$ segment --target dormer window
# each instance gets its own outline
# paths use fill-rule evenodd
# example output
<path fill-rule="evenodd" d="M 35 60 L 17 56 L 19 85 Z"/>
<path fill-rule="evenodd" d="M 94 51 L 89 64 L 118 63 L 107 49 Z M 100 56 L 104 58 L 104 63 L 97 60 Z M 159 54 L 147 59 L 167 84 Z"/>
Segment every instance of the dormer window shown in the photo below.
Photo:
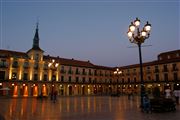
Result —
<path fill-rule="evenodd" d="M 35 54 L 35 60 L 38 61 L 39 59 L 39 54 Z"/>
<path fill-rule="evenodd" d="M 169 58 L 167 59 L 170 59 L 170 55 L 166 56 Z"/>
<path fill-rule="evenodd" d="M 176 57 L 179 57 L 179 53 L 178 54 L 177 52 Z"/>

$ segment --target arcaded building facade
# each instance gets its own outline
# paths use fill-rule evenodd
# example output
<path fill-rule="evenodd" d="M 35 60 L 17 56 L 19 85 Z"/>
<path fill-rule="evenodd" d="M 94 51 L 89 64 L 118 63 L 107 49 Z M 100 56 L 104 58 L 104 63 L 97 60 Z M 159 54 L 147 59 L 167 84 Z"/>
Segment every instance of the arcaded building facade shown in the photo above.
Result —
<path fill-rule="evenodd" d="M 146 90 L 146 92 L 151 94 L 153 90 L 154 87 L 159 87 L 161 92 L 164 93 L 164 90 L 168 88 L 169 88 L 173 91 L 175 89 L 180 89 L 180 50 L 175 50 L 173 51 L 165 52 L 160 54 L 157 56 L 157 60 L 151 62 L 143 63 L 143 79 Z M 118 68 L 120 72 L 116 78 L 119 79 L 121 86 L 122 86 L 121 91 L 122 92 L 126 93 L 129 91 L 133 91 L 137 93 L 141 92 L 140 91 L 140 83 L 141 85 L 140 78 L 140 73 L 139 64 L 134 64 L 136 65 L 123 66 Z"/>
<path fill-rule="evenodd" d="M 114 69 L 109 67 L 100 66 L 92 64 L 90 61 L 83 61 L 71 59 L 67 59 L 58 57 L 54 57 L 49 55 L 43 55 L 44 51 L 39 47 L 39 41 L 38 26 L 37 26 L 34 37 L 33 41 L 33 45 L 31 49 L 26 52 L 21 52 L 6 50 L 0 50 L 0 95 L 6 95 L 15 97 L 22 96 L 26 97 L 33 96 L 37 96 L 41 94 L 47 96 L 52 92 L 57 91 L 59 95 L 63 96 L 84 95 L 97 95 L 110 94 L 113 92 L 117 91 L 117 84 L 113 80 L 113 75 Z"/>
<path fill-rule="evenodd" d="M 83 61 L 79 60 L 62 58 L 58 56 L 56 57 L 48 55 L 44 55 L 44 51 L 39 47 L 39 42 L 38 25 L 34 36 L 32 48 L 26 52 L 21 52 L 6 50 L 0 50 L 0 96 L 25 97 L 36 97 L 39 95 L 47 96 L 56 90 L 59 96 L 96 95 L 109 95 L 118 93 L 125 94 L 130 91 L 136 93 L 140 93 L 140 73 L 139 64 L 132 65 L 126 66 L 118 67 L 118 72 L 116 71 L 117 67 L 113 68 L 109 67 L 95 65 L 88 61 Z M 180 50 L 171 51 L 159 54 L 157 60 L 151 62 L 143 63 L 143 76 L 145 88 L 148 93 L 152 93 L 154 87 L 159 87 L 162 93 L 167 87 L 172 90 L 176 89 L 180 89 Z"/>

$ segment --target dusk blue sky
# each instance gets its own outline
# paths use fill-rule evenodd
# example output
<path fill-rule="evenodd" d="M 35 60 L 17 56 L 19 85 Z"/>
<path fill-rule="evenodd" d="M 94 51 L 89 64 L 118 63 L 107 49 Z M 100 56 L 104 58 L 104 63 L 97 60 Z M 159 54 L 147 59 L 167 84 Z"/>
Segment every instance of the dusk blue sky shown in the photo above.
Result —
<path fill-rule="evenodd" d="M 142 52 L 143 62 L 146 62 L 156 60 L 159 53 L 173 50 L 180 49 L 180 0 L 97 0 L 53 0 L 1 0 L 0 5 L 0 24 L 1 31 L 0 34 L 0 45 L 1 49 L 16 50 L 14 51 L 26 52 L 31 48 L 35 31 L 37 19 L 38 19 L 39 23 L 40 47 L 44 50 L 46 55 L 59 56 L 65 58 L 72 58 L 85 61 L 89 60 L 94 64 L 106 66 L 122 66 L 139 63 L 139 59 L 138 48 L 128 48 L 131 46 L 137 46 L 129 42 L 127 35 L 128 27 L 131 21 L 133 21 L 137 16 L 141 21 L 141 28 L 148 21 L 151 23 L 152 27 L 150 38 L 145 41 L 144 45 L 153 45 L 151 46 L 142 48 Z"/>

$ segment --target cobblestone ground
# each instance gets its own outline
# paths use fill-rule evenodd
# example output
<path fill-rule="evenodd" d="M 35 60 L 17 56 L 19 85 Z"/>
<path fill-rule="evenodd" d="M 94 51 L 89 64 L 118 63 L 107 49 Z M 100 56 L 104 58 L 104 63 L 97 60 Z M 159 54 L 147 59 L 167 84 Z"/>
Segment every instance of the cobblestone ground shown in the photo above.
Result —
<path fill-rule="evenodd" d="M 139 108 L 139 97 L 134 97 L 133 100 L 128 100 L 127 96 L 114 97 L 104 96 L 103 97 L 97 96 L 92 96 L 90 97 L 59 97 L 57 101 L 54 104 L 49 98 L 47 99 L 42 99 L 44 100 L 33 98 L 0 98 L 0 115 L 4 117 L 5 119 L 6 120 L 180 120 L 180 105 L 177 106 L 177 110 L 175 112 L 155 113 L 150 114 L 146 113 L 142 113 Z"/>

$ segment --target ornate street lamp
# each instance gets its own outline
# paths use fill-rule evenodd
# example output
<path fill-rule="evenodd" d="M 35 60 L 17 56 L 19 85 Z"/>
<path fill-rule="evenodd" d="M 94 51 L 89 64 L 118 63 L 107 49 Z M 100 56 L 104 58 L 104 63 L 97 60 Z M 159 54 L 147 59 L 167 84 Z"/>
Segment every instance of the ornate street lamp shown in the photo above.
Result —
<path fill-rule="evenodd" d="M 51 80 L 52 84 L 51 94 L 53 94 L 54 90 L 54 84 L 53 84 L 56 79 L 56 74 L 54 77 L 54 71 L 56 71 L 59 65 L 60 64 L 54 61 L 56 60 L 52 59 L 51 63 L 50 61 L 48 65 L 49 68 L 52 72 Z"/>
<path fill-rule="evenodd" d="M 123 72 L 118 69 L 120 68 L 117 68 L 115 72 L 114 70 L 114 75 L 117 75 L 118 80 L 119 79 L 119 77 L 122 73 Z M 119 91 L 119 89 L 118 91 L 119 85 L 117 84 L 117 95 Z M 118 84 L 120 82 L 117 81 Z"/>
<path fill-rule="evenodd" d="M 145 42 L 145 40 L 149 38 L 150 34 L 151 26 L 147 20 L 147 22 L 144 26 L 142 30 L 140 32 L 140 27 L 139 29 L 140 23 L 140 21 L 137 17 L 136 20 L 135 20 L 129 25 L 129 29 L 127 33 L 129 39 L 131 43 L 134 43 L 138 45 L 139 51 L 140 68 L 140 76 L 141 80 L 140 78 L 141 82 L 140 80 L 141 84 L 141 108 L 143 108 L 143 97 L 145 93 L 144 83 L 143 78 L 143 74 L 142 61 L 141 48 L 141 44 Z"/>
<path fill-rule="evenodd" d="M 121 72 L 119 69 L 118 67 L 115 72 L 114 70 L 114 75 L 118 75 L 122 74 L 122 70 Z"/>

